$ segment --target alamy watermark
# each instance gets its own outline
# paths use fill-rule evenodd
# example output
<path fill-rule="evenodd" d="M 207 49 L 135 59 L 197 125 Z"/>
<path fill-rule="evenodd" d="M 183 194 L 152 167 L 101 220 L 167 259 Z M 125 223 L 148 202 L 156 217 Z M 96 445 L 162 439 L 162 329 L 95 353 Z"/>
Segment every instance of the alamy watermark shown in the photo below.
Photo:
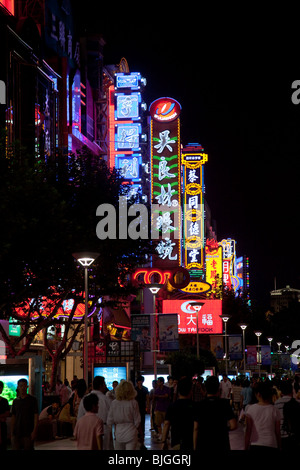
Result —
<path fill-rule="evenodd" d="M 0 104 L 4 104 L 5 106 L 6 102 L 6 86 L 4 81 L 0 80 Z"/>
<path fill-rule="evenodd" d="M 298 105 L 300 102 L 300 80 L 296 80 L 292 82 L 291 88 L 296 91 L 294 91 L 291 96 L 292 103 L 296 105 Z"/>
<path fill-rule="evenodd" d="M 142 204 L 133 204 L 128 207 L 127 197 L 121 196 L 119 199 L 119 205 L 116 209 L 112 204 L 102 204 L 97 207 L 96 216 L 101 218 L 96 227 L 96 233 L 98 238 L 102 240 L 107 239 L 148 239 L 157 240 L 164 236 L 171 235 L 172 240 L 181 240 L 182 210 L 180 205 L 166 204 L 152 204 L 150 211 L 146 205 Z M 204 211 L 204 205 L 199 205 L 194 208 L 189 205 L 184 206 L 184 214 L 189 213 L 190 222 L 189 227 L 189 237 L 198 236 L 201 230 L 200 226 Z"/>
<path fill-rule="evenodd" d="M 163 259 L 168 259 L 172 261 L 176 261 L 178 257 L 178 243 L 182 238 L 182 224 L 183 218 L 182 214 L 185 214 L 185 244 L 190 263 L 196 263 L 204 246 L 203 228 L 204 204 L 198 204 L 197 199 L 190 198 L 189 204 L 183 206 L 183 213 L 181 206 L 170 200 L 164 200 L 165 204 L 152 204 L 149 214 L 149 208 L 143 204 L 133 204 L 129 206 L 126 196 L 119 197 L 119 204 L 117 208 L 110 204 L 102 204 L 97 207 L 96 216 L 101 218 L 96 227 L 96 234 L 99 239 L 118 239 L 123 240 L 128 238 L 134 240 L 140 239 L 147 240 L 157 240 L 158 242 L 156 249 L 158 256 Z"/>

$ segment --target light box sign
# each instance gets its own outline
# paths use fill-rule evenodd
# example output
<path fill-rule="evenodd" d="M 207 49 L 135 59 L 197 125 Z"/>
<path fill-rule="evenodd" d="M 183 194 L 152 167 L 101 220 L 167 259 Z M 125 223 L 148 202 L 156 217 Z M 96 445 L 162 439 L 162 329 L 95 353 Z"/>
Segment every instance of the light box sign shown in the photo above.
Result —
<path fill-rule="evenodd" d="M 162 311 L 164 314 L 169 313 L 178 313 L 178 330 L 179 334 L 197 334 L 197 313 L 193 305 L 197 300 L 162 300 Z M 222 313 L 222 301 L 220 300 L 200 299 L 203 304 L 198 314 L 198 334 L 222 334 L 223 330 L 222 321 L 220 317 Z"/>
<path fill-rule="evenodd" d="M 115 166 L 120 172 L 122 178 L 134 181 L 139 182 L 141 178 L 140 175 L 140 170 L 142 163 L 142 156 L 139 154 L 125 155 L 121 154 L 117 154 L 115 158 Z"/>
<path fill-rule="evenodd" d="M 135 151 L 140 150 L 140 143 L 141 125 L 134 123 L 126 123 L 122 124 L 116 124 L 116 131 L 115 150 L 130 150 Z"/>
<path fill-rule="evenodd" d="M 110 364 L 108 365 L 104 364 L 102 365 L 95 365 L 94 368 L 94 377 L 99 376 L 103 376 L 105 379 L 106 384 L 109 390 L 113 389 L 112 383 L 116 380 L 119 384 L 121 380 L 127 380 L 128 378 L 128 367 L 125 363 L 124 365 Z"/>
<path fill-rule="evenodd" d="M 184 240 L 184 266 L 188 269 L 193 269 L 202 270 L 204 266 L 204 214 L 203 191 L 203 166 L 207 159 L 207 154 L 203 153 L 203 148 L 198 144 L 189 144 L 182 152 L 183 179 L 184 191 L 184 210 L 183 214 Z"/>
<path fill-rule="evenodd" d="M 205 250 L 206 272 L 206 282 L 210 284 L 212 292 L 215 293 L 220 290 L 222 285 L 223 267 L 223 263 L 222 246 L 219 245 L 217 241 L 213 240 L 207 240 Z"/>
<path fill-rule="evenodd" d="M 125 119 L 136 120 L 140 119 L 140 115 L 141 93 L 124 94 L 118 93 L 116 95 L 116 119 L 119 120 Z"/>
<path fill-rule="evenodd" d="M 181 214 L 180 153 L 180 123 L 179 116 L 181 107 L 178 102 L 171 98 L 160 98 L 151 104 L 150 108 L 151 120 L 151 199 L 152 207 L 151 238 L 157 240 L 157 255 L 153 257 L 153 264 L 162 268 L 178 267 L 181 263 Z"/>
<path fill-rule="evenodd" d="M 115 76 L 115 85 L 116 89 L 124 89 L 137 90 L 140 88 L 141 84 L 144 84 L 144 79 L 142 79 L 141 74 L 137 72 L 138 73 L 132 72 L 134 73 L 116 73 Z"/>

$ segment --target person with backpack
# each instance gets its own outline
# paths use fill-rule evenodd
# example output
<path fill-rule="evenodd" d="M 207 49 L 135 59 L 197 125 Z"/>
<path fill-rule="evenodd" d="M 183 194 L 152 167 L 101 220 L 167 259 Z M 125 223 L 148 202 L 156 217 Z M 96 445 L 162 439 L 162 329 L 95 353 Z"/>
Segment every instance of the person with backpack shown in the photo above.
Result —
<path fill-rule="evenodd" d="M 281 417 L 280 430 L 281 434 L 282 450 L 293 450 L 300 446 L 300 403 L 293 398 L 293 384 L 288 380 L 282 380 L 280 384 L 281 397 L 275 402 L 274 406 L 280 411 Z"/>

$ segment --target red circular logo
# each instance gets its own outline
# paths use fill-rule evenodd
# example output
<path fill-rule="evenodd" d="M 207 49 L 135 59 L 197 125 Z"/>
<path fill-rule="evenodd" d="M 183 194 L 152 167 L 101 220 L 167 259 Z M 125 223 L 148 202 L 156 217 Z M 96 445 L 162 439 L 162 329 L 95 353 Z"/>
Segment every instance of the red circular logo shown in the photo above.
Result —
<path fill-rule="evenodd" d="M 179 114 L 180 114 L 181 108 L 180 104 L 175 100 L 171 98 L 165 97 L 154 101 L 150 106 L 150 113 L 152 118 L 159 122 L 169 122 L 174 120 L 178 118 Z"/>

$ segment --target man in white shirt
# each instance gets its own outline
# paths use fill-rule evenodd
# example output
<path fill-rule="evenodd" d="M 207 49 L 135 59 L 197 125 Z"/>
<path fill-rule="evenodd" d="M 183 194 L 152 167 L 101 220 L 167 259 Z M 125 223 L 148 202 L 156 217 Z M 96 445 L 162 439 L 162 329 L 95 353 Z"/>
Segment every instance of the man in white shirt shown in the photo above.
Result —
<path fill-rule="evenodd" d="M 220 398 L 224 398 L 230 400 L 231 397 L 232 385 L 226 374 L 223 375 L 223 379 L 220 383 Z"/>
<path fill-rule="evenodd" d="M 107 390 L 104 376 L 96 376 L 93 381 L 93 390 L 89 393 L 95 393 L 98 397 L 99 401 L 97 414 L 99 418 L 101 418 L 104 424 L 103 449 L 104 450 L 113 450 L 113 443 L 111 431 L 107 424 L 107 418 L 109 409 L 112 401 L 106 394 Z M 80 403 L 78 411 L 77 420 L 79 420 L 86 412 L 82 399 Z"/>

